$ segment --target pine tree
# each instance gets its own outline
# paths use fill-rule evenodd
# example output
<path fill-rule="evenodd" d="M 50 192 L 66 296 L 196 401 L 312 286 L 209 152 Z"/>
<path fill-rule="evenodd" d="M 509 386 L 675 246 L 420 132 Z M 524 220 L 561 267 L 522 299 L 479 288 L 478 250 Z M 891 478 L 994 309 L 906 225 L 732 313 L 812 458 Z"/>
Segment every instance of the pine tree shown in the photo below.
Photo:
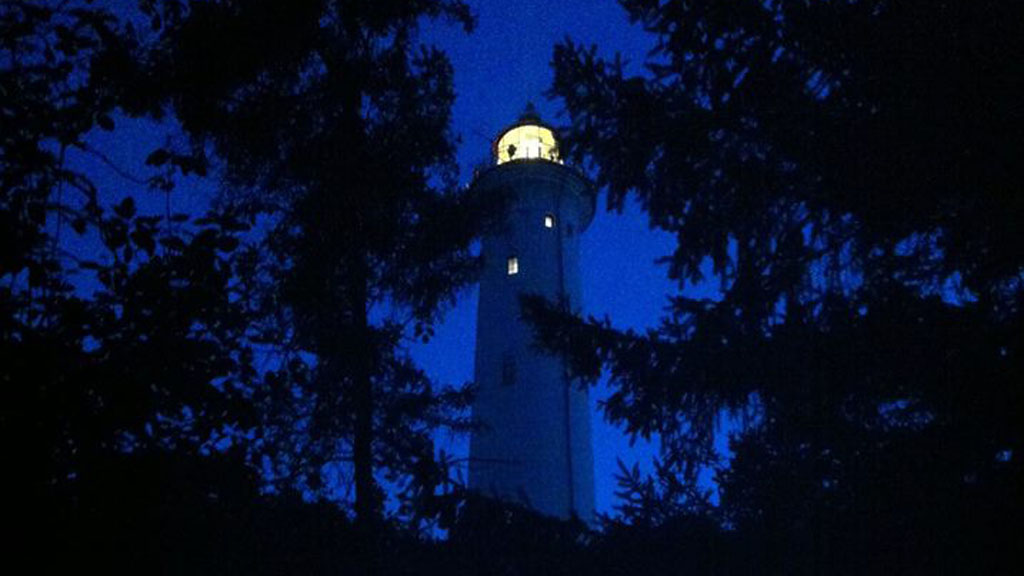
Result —
<path fill-rule="evenodd" d="M 692 482 L 699 467 L 714 463 L 713 430 L 723 410 L 754 411 L 752 423 L 734 435 L 736 461 L 721 477 L 723 511 L 732 526 L 757 531 L 775 545 L 775 558 L 795 570 L 821 571 L 826 561 L 858 571 L 930 560 L 937 569 L 958 571 L 983 557 L 987 545 L 1007 544 L 1005 533 L 988 525 L 1020 525 L 1020 507 L 1006 502 L 1020 492 L 1021 347 L 1024 256 L 1022 231 L 1020 104 L 1021 9 L 1011 2 L 653 2 L 625 0 L 622 6 L 658 40 L 641 76 L 627 76 L 620 59 L 605 60 L 593 49 L 566 42 L 555 51 L 554 94 L 563 100 L 571 120 L 565 148 L 579 160 L 589 159 L 613 209 L 635 194 L 649 214 L 651 225 L 676 235 L 676 251 L 666 259 L 668 274 L 681 283 L 718 279 L 722 298 L 696 301 L 677 294 L 662 325 L 646 334 L 621 333 L 596 320 L 567 319 L 533 301 L 531 309 L 547 344 L 572 354 L 577 373 L 593 377 L 610 368 L 616 390 L 605 406 L 606 414 L 635 434 L 660 434 L 668 469 Z M 662 498 L 690 497 L 683 489 L 662 493 Z M 879 565 L 851 561 L 877 554 Z"/>
<path fill-rule="evenodd" d="M 438 425 L 464 425 L 465 391 L 434 385 L 409 357 L 405 345 L 410 337 L 429 338 L 437 313 L 472 276 L 476 265 L 468 249 L 476 228 L 471 204 L 455 184 L 454 137 L 449 127 L 453 91 L 451 67 L 443 52 L 417 44 L 417 26 L 425 18 L 448 18 L 469 29 L 473 20 L 462 2 L 340 1 L 303 0 L 299 2 L 249 1 L 192 4 L 186 13 L 162 18 L 164 41 L 140 76 L 153 79 L 170 94 L 166 101 L 187 133 L 210 146 L 224 170 L 229 193 L 223 201 L 268 221 L 263 260 L 254 267 L 253 286 L 262 286 L 264 340 L 275 350 L 277 394 L 267 399 L 267 453 L 282 481 L 324 497 L 344 487 L 336 471 L 351 470 L 354 477 L 353 507 L 358 522 L 370 533 L 384 516 L 384 482 L 407 502 L 428 502 L 448 477 L 444 463 L 436 461 L 432 437 Z M 417 516 L 417 508 L 403 505 L 399 515 Z"/>

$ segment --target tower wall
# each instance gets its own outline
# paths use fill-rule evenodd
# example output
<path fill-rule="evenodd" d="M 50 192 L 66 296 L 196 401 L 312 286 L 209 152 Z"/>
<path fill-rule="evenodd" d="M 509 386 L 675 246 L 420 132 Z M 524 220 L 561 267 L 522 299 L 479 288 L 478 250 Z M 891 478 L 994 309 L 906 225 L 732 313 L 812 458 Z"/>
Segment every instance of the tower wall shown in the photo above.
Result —
<path fill-rule="evenodd" d="M 484 427 L 471 436 L 469 487 L 487 495 L 528 505 L 545 514 L 565 518 L 574 513 L 587 522 L 593 517 L 593 460 L 587 391 L 569 380 L 564 361 L 537 348 L 532 329 L 521 317 L 519 295 L 535 292 L 556 303 L 563 292 L 571 308 L 579 310 L 582 292 L 579 262 L 579 237 L 592 219 L 594 199 L 588 183 L 571 169 L 550 161 L 519 161 L 495 166 L 475 182 L 481 193 L 509 194 L 506 222 L 483 239 L 484 268 L 480 284 L 475 365 L 478 390 L 472 414 Z M 518 258 L 518 274 L 508 275 L 508 257 Z M 554 216 L 554 227 L 545 228 L 545 216 Z"/>

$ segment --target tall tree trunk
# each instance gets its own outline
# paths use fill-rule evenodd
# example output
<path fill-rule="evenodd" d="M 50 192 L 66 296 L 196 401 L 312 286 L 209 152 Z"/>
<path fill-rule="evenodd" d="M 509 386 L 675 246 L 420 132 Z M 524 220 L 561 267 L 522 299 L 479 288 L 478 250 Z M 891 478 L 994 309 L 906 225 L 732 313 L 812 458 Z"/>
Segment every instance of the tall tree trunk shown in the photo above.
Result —
<path fill-rule="evenodd" d="M 367 289 L 365 269 L 361 264 L 361 269 L 355 275 L 353 289 L 353 322 L 357 339 L 353 347 L 353 393 L 355 416 L 353 461 L 355 474 L 355 508 L 357 524 L 365 532 L 370 532 L 376 520 L 376 487 L 373 473 L 374 467 L 372 448 L 374 411 L 371 358 L 372 352 L 367 314 Z"/>
<path fill-rule="evenodd" d="M 372 386 L 373 380 L 375 350 L 368 318 L 368 274 L 365 251 L 356 256 L 349 291 L 352 321 L 349 346 L 347 352 L 350 368 L 352 403 L 354 421 L 353 438 L 353 463 L 355 482 L 355 500 L 356 572 L 362 574 L 379 574 L 379 547 L 378 530 L 379 526 L 377 488 L 374 476 L 374 457 L 373 452 L 374 430 L 374 395 Z"/>
<path fill-rule="evenodd" d="M 353 255 L 349 291 L 352 320 L 352 339 L 349 352 L 350 356 L 354 417 L 353 446 L 353 460 L 355 480 L 355 514 L 359 533 L 372 537 L 377 518 L 376 490 L 372 444 L 373 440 L 374 401 L 372 385 L 374 346 L 368 318 L 369 298 L 369 250 L 365 242 L 367 232 L 365 196 L 361 195 L 368 183 L 361 179 L 362 167 L 354 157 L 346 156 L 340 160 L 349 163 L 349 169 L 345 171 L 351 179 L 338 183 L 339 187 L 348 187 L 347 200 L 339 216 L 347 221 L 351 234 L 348 240 Z M 363 85 L 364 70 L 349 68 L 345 62 L 332 62 L 338 77 L 347 79 L 333 86 L 340 91 L 342 104 L 341 120 L 345 133 L 350 134 L 355 142 L 355 149 L 360 151 L 366 128 L 361 113 L 362 95 L 359 87 Z M 345 35 L 356 43 L 362 34 L 354 22 L 350 20 Z"/>

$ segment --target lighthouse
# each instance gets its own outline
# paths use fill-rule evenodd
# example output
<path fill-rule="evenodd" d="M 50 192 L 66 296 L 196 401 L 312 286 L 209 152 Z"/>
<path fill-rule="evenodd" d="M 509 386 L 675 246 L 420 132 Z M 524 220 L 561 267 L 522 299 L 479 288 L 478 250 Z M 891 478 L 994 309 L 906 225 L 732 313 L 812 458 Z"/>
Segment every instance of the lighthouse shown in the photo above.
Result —
<path fill-rule="evenodd" d="M 582 295 L 579 240 L 594 216 L 595 192 L 588 180 L 560 159 L 555 132 L 529 106 L 523 116 L 499 135 L 493 145 L 493 164 L 477 176 L 473 184 L 479 194 L 505 194 L 505 219 L 482 238 L 483 267 L 479 295 L 475 363 L 476 394 L 472 415 L 479 425 L 470 438 L 469 488 L 484 495 L 528 506 L 543 514 L 561 518 L 577 517 L 586 522 L 592 521 L 594 504 L 593 461 L 589 407 L 586 389 L 571 379 L 564 360 L 538 347 L 532 327 L 522 318 L 520 296 L 534 293 L 574 311 L 580 308 Z"/>

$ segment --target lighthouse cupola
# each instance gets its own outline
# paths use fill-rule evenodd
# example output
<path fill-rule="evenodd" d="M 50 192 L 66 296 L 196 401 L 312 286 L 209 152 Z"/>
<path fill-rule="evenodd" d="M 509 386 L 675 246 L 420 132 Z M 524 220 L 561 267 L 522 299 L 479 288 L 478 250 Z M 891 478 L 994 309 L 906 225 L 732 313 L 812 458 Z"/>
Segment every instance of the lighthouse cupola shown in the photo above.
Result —
<path fill-rule="evenodd" d="M 508 162 L 531 160 L 541 160 L 562 164 L 554 130 L 542 122 L 532 104 L 528 104 L 526 110 L 517 122 L 508 128 L 495 140 L 493 153 L 495 164 L 502 164 Z"/>

